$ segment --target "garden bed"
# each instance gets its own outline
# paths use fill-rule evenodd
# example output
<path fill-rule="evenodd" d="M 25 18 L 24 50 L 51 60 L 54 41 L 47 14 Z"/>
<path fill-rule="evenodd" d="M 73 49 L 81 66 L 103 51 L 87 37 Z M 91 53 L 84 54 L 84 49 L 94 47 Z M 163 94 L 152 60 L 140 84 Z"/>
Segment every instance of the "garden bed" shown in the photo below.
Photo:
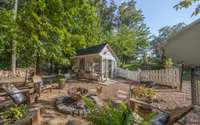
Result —
<path fill-rule="evenodd" d="M 10 119 L 7 121 L 6 122 L 1 119 L 0 124 L 1 125 L 5 124 L 8 125 L 40 125 L 40 108 L 37 108 L 33 107 L 35 108 L 30 108 L 24 117 L 17 120 L 14 120 Z"/>

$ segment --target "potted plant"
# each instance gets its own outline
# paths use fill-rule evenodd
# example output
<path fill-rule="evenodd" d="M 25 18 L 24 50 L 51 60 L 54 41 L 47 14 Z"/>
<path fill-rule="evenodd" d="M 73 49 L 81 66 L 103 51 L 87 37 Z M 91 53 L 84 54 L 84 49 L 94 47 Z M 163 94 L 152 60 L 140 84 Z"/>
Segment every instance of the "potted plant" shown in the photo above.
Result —
<path fill-rule="evenodd" d="M 65 78 L 61 77 L 58 79 L 58 84 L 60 89 L 63 89 L 65 86 Z"/>

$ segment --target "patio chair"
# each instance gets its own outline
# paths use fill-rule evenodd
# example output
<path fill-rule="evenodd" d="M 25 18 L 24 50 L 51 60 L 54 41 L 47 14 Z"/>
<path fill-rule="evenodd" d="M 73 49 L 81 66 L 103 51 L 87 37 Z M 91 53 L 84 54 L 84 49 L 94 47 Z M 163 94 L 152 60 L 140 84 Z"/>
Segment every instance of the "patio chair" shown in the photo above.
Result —
<path fill-rule="evenodd" d="M 0 104 L 0 108 L 7 107 L 10 105 L 17 104 L 25 103 L 26 104 L 30 105 L 37 101 L 38 97 L 38 96 L 34 89 L 33 88 L 31 89 L 21 89 L 21 90 L 17 88 L 12 84 L 6 84 L 2 85 L 2 90 L 3 88 L 4 92 L 0 92 L 0 97 L 4 97 L 7 99 Z M 7 100 L 8 97 L 12 98 L 10 99 L 12 100 Z"/>
<path fill-rule="evenodd" d="M 49 90 L 50 94 L 52 92 L 53 86 L 52 85 L 48 85 L 44 84 L 44 83 L 41 77 L 36 75 L 35 74 L 32 78 L 34 84 L 34 88 L 35 88 L 40 98 L 41 93 L 46 90 Z"/>
<path fill-rule="evenodd" d="M 151 107 L 153 109 L 158 110 L 161 112 L 156 115 L 155 116 L 152 122 L 152 125 L 172 125 L 178 122 L 179 123 L 181 123 L 177 120 L 179 120 L 188 114 L 193 108 L 194 107 L 190 105 L 190 106 L 179 108 L 173 109 L 175 110 L 167 111 L 161 110 L 161 109 L 148 103 L 134 99 L 135 98 L 131 98 L 130 101 L 130 105 L 134 110 L 138 110 L 134 108 L 138 106 L 135 105 L 145 106 L 146 107 Z"/>

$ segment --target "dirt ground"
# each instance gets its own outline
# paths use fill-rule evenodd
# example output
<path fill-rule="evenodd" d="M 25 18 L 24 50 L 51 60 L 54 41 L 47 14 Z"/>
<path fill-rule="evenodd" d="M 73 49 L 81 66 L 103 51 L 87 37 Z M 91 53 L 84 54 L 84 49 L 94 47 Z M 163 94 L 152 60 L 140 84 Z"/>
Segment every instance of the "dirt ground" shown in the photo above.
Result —
<path fill-rule="evenodd" d="M 42 110 L 42 121 L 43 121 L 42 125 L 48 124 L 50 125 L 54 125 L 55 123 L 58 125 L 65 125 L 67 121 L 72 120 L 73 120 L 77 121 L 79 125 L 88 125 L 88 123 L 83 119 L 77 116 L 66 115 L 62 113 L 57 112 L 56 108 L 55 107 L 55 101 L 57 97 L 68 95 L 67 94 L 68 89 L 77 86 L 86 88 L 90 90 L 91 89 L 95 89 L 97 85 L 98 86 L 103 86 L 103 91 L 100 97 L 103 101 L 109 98 L 113 98 L 116 96 L 116 92 L 119 90 L 127 91 L 128 92 L 129 87 L 128 83 L 131 81 L 127 81 L 122 79 L 114 79 L 116 80 L 109 81 L 107 85 L 103 85 L 95 82 L 87 81 L 76 81 L 78 80 L 72 81 L 68 81 L 65 88 L 63 90 L 59 89 L 54 89 L 52 93 L 43 93 L 40 99 L 40 102 L 44 108 Z M 175 89 L 157 89 L 157 95 L 156 93 L 157 98 L 159 101 L 159 103 L 154 105 L 160 106 L 159 107 L 164 110 L 169 109 L 174 109 L 174 108 L 187 106 L 191 104 L 190 83 L 188 82 L 184 82 L 183 85 L 183 91 L 179 92 Z M 185 125 L 200 125 L 199 118 L 194 111 L 193 113 L 189 113 L 186 117 L 182 119 L 182 123 L 183 121 Z"/>
<path fill-rule="evenodd" d="M 66 85 L 64 89 L 53 89 L 52 93 L 47 92 L 43 93 L 42 94 L 39 100 L 39 104 L 41 105 L 42 109 L 42 115 L 41 113 L 42 119 L 42 125 L 65 125 L 69 120 L 76 121 L 78 125 L 88 125 L 87 121 L 80 117 L 76 116 L 67 115 L 59 112 L 56 110 L 55 103 L 56 98 L 62 96 L 66 96 L 69 89 L 73 87 L 83 87 L 89 90 L 94 89 L 98 86 L 102 86 L 103 88 L 102 95 L 101 93 L 100 97 L 102 100 L 113 99 L 116 95 L 118 90 L 128 91 L 129 89 L 129 84 L 127 83 L 133 83 L 133 87 L 135 85 L 133 82 L 122 79 L 117 79 L 106 82 L 106 86 L 105 84 L 100 84 L 96 82 L 71 80 L 66 82 Z M 159 103 L 155 103 L 154 105 L 155 105 L 163 110 L 174 109 L 178 107 L 190 106 L 191 102 L 191 95 L 190 86 L 191 86 L 190 82 L 183 81 L 183 88 L 182 92 L 178 92 L 176 89 L 164 88 L 160 88 L 156 89 L 156 96 Z M 200 125 L 200 110 L 194 110 L 181 120 L 181 122 L 185 125 Z"/>

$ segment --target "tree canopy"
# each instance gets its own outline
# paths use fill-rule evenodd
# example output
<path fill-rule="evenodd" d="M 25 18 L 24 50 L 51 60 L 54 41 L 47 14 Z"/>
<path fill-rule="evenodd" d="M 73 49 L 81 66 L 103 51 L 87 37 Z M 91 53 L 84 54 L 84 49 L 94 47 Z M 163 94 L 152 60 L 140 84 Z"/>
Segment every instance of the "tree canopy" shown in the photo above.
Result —
<path fill-rule="evenodd" d="M 165 64 L 166 62 L 164 61 L 169 59 L 166 59 L 164 51 L 164 46 L 166 43 L 167 39 L 169 39 L 173 35 L 177 33 L 183 29 L 186 25 L 185 23 L 178 23 L 178 24 L 171 26 L 165 26 L 160 29 L 159 30 L 158 34 L 157 36 L 153 35 L 151 39 L 151 43 L 150 41 L 151 46 L 152 54 L 155 60 L 159 62 L 157 63 Z"/>
<path fill-rule="evenodd" d="M 15 23 L 12 19 L 13 14 L 12 10 L 14 3 L 10 0 L 2 0 L 0 3 L 0 14 L 1 18 L 0 23 L 0 60 L 4 60 L 0 63 L 0 68 L 10 68 L 12 47 L 12 40 L 17 40 L 17 67 L 26 67 L 36 65 L 36 67 L 43 63 L 48 63 L 69 66 L 71 58 L 76 54 L 76 50 L 82 48 L 102 43 L 109 43 L 113 48 L 121 60 L 122 63 L 130 63 L 137 58 L 148 45 L 149 28 L 144 23 L 144 16 L 142 15 L 142 11 L 137 9 L 135 0 L 125 1 L 121 3 L 119 7 L 115 4 L 114 0 L 110 1 L 104 0 L 99 1 L 97 0 L 53 0 L 49 1 L 45 0 L 20 0 L 18 4 L 18 11 Z"/>
<path fill-rule="evenodd" d="M 181 0 L 179 3 L 174 6 L 174 8 L 176 8 L 178 10 L 185 8 L 188 8 L 194 4 L 196 4 L 197 5 L 195 9 L 192 14 L 192 16 L 197 15 L 199 15 L 200 13 L 200 0 Z"/>

